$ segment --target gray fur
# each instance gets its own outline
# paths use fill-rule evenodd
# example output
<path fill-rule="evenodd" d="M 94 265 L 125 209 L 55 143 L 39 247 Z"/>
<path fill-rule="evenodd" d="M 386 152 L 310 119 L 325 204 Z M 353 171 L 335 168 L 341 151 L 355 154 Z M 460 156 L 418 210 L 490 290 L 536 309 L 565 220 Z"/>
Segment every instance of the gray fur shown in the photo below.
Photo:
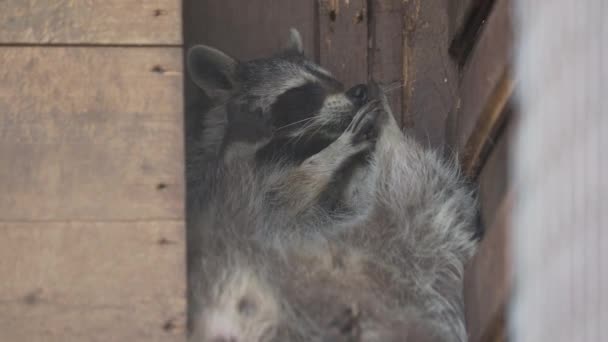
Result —
<path fill-rule="evenodd" d="M 462 289 L 463 267 L 476 248 L 473 238 L 476 202 L 454 163 L 446 163 L 399 130 L 384 96 L 375 86 L 370 86 L 371 99 L 361 106 L 355 105 L 326 72 L 298 55 L 280 55 L 240 66 L 242 73 L 229 96 L 207 114 L 203 137 L 189 167 L 189 238 L 193 241 L 189 257 L 191 342 L 280 341 L 465 341 Z M 281 94 L 308 81 L 329 83 L 333 87 L 321 106 L 301 125 L 294 124 L 287 132 L 269 122 L 258 127 L 259 133 L 230 136 L 231 124 L 250 119 L 234 115 L 258 115 L 256 120 L 268 120 L 269 110 Z M 309 147 L 311 136 L 327 138 L 327 144 L 300 159 L 294 159 L 300 149 Z M 291 145 L 294 149 L 280 149 L 271 158 L 259 159 L 260 153 L 277 141 Z M 248 109 L 235 113 L 233 108 Z M 322 70 L 322 75 L 309 70 Z"/>

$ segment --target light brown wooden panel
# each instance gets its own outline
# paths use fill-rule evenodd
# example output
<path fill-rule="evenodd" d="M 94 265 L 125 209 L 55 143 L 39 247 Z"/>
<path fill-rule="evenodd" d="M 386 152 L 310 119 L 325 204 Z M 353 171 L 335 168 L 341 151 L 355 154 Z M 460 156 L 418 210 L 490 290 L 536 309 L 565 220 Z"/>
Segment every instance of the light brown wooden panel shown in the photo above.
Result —
<path fill-rule="evenodd" d="M 181 0 L 109 0 L 87 1 L 55 0 L 0 0 L 0 44 L 129 44 L 176 45 L 182 42 Z"/>
<path fill-rule="evenodd" d="M 404 74 L 405 84 L 403 97 L 404 107 L 403 120 L 405 128 L 413 128 L 413 132 L 420 142 L 433 147 L 441 147 L 444 143 L 446 117 L 453 105 L 456 95 L 458 80 L 458 69 L 456 65 L 448 55 L 448 49 L 451 39 L 449 29 L 449 11 L 448 2 L 441 0 L 414 0 L 406 2 L 405 17 L 405 33 Z"/>
<path fill-rule="evenodd" d="M 0 340 L 16 342 L 147 341 L 184 341 L 185 304 L 184 234 L 183 223 L 179 221 L 142 221 L 125 223 L 81 222 L 31 223 L 0 223 L 0 313 Z"/>
<path fill-rule="evenodd" d="M 5 47 L 0 51 L 0 108 L 0 184 L 3 194 L 0 198 L 0 219 L 12 221 L 51 220 L 126 220 L 149 219 L 183 219 L 183 147 L 182 52 L 180 48 L 37 48 Z"/>
<path fill-rule="evenodd" d="M 319 0 L 318 18 L 320 35 L 319 40 L 320 64 L 332 72 L 337 79 L 344 83 L 346 87 L 368 82 L 368 19 L 367 2 L 363 0 Z"/>
<path fill-rule="evenodd" d="M 446 140 L 461 155 L 467 174 L 474 175 L 478 170 L 479 162 L 487 138 L 500 122 L 512 93 L 514 81 L 510 72 L 513 40 L 511 2 L 507 0 L 497 0 L 465 67 L 460 85 L 459 97 L 450 114 L 447 126 Z"/>
<path fill-rule="evenodd" d="M 490 229 L 487 232 L 476 255 L 467 267 L 465 281 L 465 301 L 467 328 L 471 342 L 489 342 L 499 341 L 504 338 L 505 314 L 505 308 L 510 292 L 512 279 L 509 248 L 510 216 L 512 208 L 512 195 L 508 194 L 504 199 Z"/>

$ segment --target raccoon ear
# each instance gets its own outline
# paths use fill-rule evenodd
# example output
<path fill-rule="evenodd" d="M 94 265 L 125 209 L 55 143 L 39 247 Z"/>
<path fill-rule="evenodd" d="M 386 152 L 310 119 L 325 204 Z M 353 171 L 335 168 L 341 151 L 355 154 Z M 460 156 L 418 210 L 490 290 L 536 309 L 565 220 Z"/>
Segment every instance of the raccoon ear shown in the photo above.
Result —
<path fill-rule="evenodd" d="M 225 99 L 235 87 L 236 77 L 236 71 L 239 61 L 216 49 L 205 45 L 195 45 L 188 51 L 187 62 L 188 73 L 195 84 L 203 90 L 206 94 L 212 98 L 218 98 Z"/>
<path fill-rule="evenodd" d="M 299 54 L 303 54 L 303 45 L 301 36 L 298 30 L 294 28 L 290 28 L 290 34 L 289 38 L 286 51 Z"/>

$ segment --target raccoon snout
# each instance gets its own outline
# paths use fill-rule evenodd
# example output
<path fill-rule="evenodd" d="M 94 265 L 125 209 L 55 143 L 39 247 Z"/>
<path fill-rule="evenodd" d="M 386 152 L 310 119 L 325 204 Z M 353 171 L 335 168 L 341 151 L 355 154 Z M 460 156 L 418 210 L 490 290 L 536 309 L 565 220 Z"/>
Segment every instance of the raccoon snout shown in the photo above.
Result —
<path fill-rule="evenodd" d="M 354 86 L 347 91 L 346 95 L 351 102 L 352 102 L 354 106 L 358 108 L 360 107 L 367 102 L 368 98 L 368 88 L 367 86 L 363 84 L 359 84 L 359 85 Z"/>

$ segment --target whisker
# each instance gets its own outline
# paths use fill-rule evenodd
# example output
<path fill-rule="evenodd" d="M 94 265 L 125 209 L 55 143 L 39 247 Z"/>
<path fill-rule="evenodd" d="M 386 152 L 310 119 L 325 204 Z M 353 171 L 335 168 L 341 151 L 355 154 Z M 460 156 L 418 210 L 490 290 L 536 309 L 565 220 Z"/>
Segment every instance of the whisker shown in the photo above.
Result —
<path fill-rule="evenodd" d="M 309 117 L 309 118 L 304 119 L 285 125 L 280 127 L 276 129 L 277 131 L 283 129 L 300 123 L 309 121 L 313 119 L 313 117 Z"/>

